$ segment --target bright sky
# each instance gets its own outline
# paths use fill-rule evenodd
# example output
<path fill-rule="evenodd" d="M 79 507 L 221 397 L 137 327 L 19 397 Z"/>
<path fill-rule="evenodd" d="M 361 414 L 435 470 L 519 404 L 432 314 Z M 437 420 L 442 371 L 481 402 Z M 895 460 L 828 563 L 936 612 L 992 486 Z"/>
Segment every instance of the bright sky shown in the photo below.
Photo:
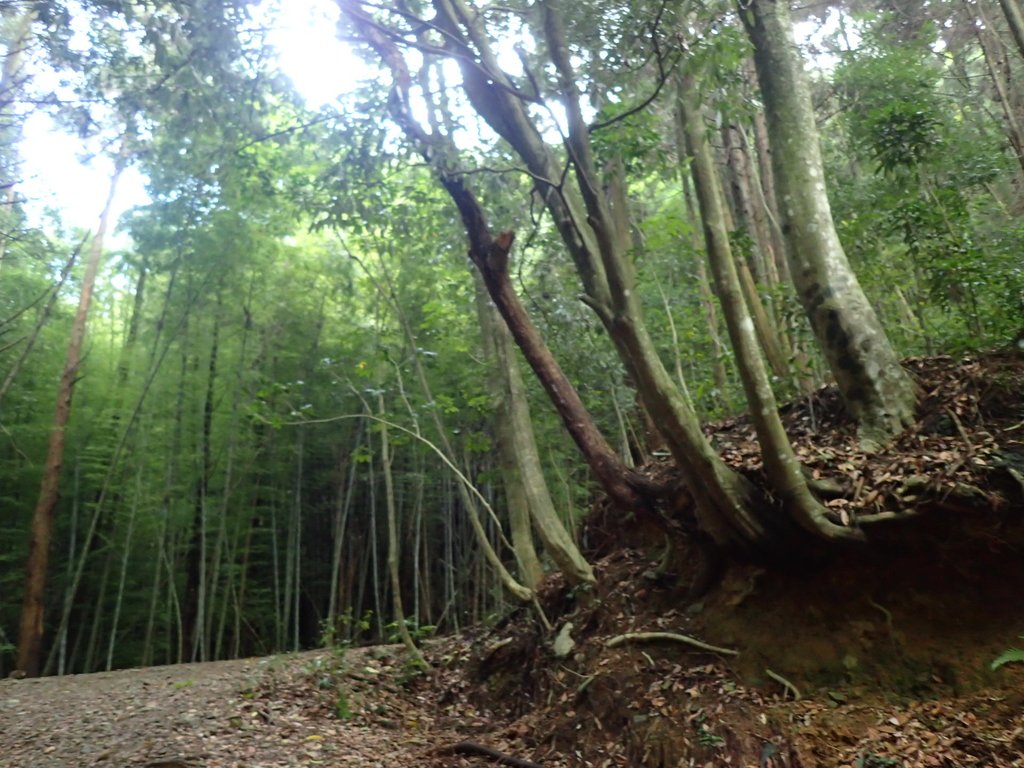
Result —
<path fill-rule="evenodd" d="M 112 163 L 103 156 L 87 157 L 96 150 L 56 127 L 47 115 L 36 113 L 26 123 L 21 149 L 24 182 L 18 189 L 27 199 L 26 208 L 30 217 L 38 224 L 48 208 L 59 210 L 63 221 L 69 227 L 94 228 L 108 192 Z M 337 5 L 331 0 L 267 0 L 253 13 L 258 23 L 274 18 L 270 42 L 277 48 L 282 68 L 313 109 L 329 103 L 367 72 L 364 64 L 343 44 L 336 39 Z M 120 179 L 114 207 L 116 217 L 131 207 L 146 203 L 145 177 L 132 167 Z M 110 246 L 119 247 L 127 243 L 116 237 Z"/>

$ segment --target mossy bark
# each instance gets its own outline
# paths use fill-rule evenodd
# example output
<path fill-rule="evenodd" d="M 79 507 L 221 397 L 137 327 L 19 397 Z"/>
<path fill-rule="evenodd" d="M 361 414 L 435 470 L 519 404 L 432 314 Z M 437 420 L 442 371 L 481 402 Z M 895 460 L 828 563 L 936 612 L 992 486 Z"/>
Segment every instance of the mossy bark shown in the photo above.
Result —
<path fill-rule="evenodd" d="M 679 81 L 679 107 L 687 140 L 700 207 L 707 252 L 736 359 L 750 414 L 756 431 L 766 475 L 773 490 L 781 501 L 786 513 L 800 526 L 815 536 L 826 539 L 853 539 L 861 537 L 858 531 L 838 525 L 828 519 L 826 510 L 811 493 L 779 416 L 767 369 L 755 333 L 755 326 L 743 294 L 740 278 L 729 240 L 725 206 L 711 147 L 697 106 L 695 82 L 690 74 L 684 72 Z"/>
<path fill-rule="evenodd" d="M 786 0 L 753 0 L 740 4 L 740 13 L 755 50 L 755 63 L 763 96 L 783 229 L 788 244 L 788 259 L 792 278 L 815 335 L 850 412 L 857 421 L 864 444 L 869 448 L 888 442 L 914 420 L 916 389 L 901 365 L 875 313 L 852 270 L 836 232 L 827 194 L 818 134 L 803 64 L 793 40 L 792 25 Z"/>

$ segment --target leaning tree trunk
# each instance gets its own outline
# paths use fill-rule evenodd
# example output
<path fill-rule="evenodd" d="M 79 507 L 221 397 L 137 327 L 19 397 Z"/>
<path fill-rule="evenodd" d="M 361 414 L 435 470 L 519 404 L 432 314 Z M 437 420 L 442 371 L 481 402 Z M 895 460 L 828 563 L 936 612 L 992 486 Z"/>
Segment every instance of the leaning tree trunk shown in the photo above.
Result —
<path fill-rule="evenodd" d="M 29 555 L 26 566 L 26 584 L 19 624 L 17 667 L 28 676 L 39 676 L 44 626 L 45 594 L 55 509 L 59 499 L 59 487 L 65 443 L 65 432 L 70 417 L 74 386 L 79 377 L 78 371 L 91 301 L 117 185 L 127 160 L 127 139 L 118 157 L 110 180 L 108 194 L 86 262 L 79 302 L 71 331 L 64 368 L 59 384 L 55 414 L 51 430 L 40 493 L 32 520 Z"/>
<path fill-rule="evenodd" d="M 563 242 L 572 243 L 575 231 L 590 230 L 587 264 L 599 266 L 605 280 L 605 297 L 592 293 L 587 300 L 605 326 L 622 361 L 635 382 L 646 409 L 658 425 L 674 459 L 686 477 L 702 528 L 719 544 L 758 548 L 772 545 L 773 536 L 763 517 L 759 495 L 745 479 L 725 464 L 705 436 L 692 403 L 663 365 L 644 321 L 630 258 L 616 230 L 616 221 L 604 196 L 580 99 L 580 94 L 558 0 L 547 0 L 540 5 L 543 35 L 567 112 L 566 148 L 587 217 L 572 222 L 572 229 L 562 228 Z"/>
<path fill-rule="evenodd" d="M 1000 4 L 1006 17 L 1011 32 L 1019 53 L 1024 59 L 1024 17 L 1019 0 L 1000 0 Z"/>
<path fill-rule="evenodd" d="M 680 77 L 679 107 L 690 153 L 708 255 L 744 389 L 752 422 L 755 427 L 766 474 L 770 484 L 792 519 L 811 534 L 826 539 L 861 538 L 859 531 L 829 521 L 826 510 L 811 493 L 779 416 L 768 373 L 758 345 L 751 313 L 746 303 L 729 241 L 725 205 L 712 151 L 697 105 L 695 82 L 688 72 Z"/>
<path fill-rule="evenodd" d="M 694 253 L 698 255 L 696 262 L 696 274 L 701 307 L 711 343 L 711 359 L 712 376 L 718 395 L 717 400 L 724 405 L 728 405 L 728 391 L 729 383 L 725 363 L 727 351 L 720 333 L 718 316 L 713 293 L 704 260 L 699 258 L 700 248 L 700 235 L 694 228 L 691 235 Z M 685 164 L 680 161 L 680 179 L 688 221 L 696 221 L 696 208 L 693 197 L 691 173 L 684 168 Z M 682 133 L 681 119 L 676 119 L 677 144 L 681 158 L 685 148 L 685 139 Z"/>
<path fill-rule="evenodd" d="M 858 423 L 863 444 L 873 448 L 890 440 L 913 421 L 917 390 L 901 365 L 874 311 L 863 292 L 839 241 L 827 196 L 819 140 L 803 63 L 795 47 L 787 0 L 753 0 L 739 4 L 740 13 L 755 51 L 755 64 L 762 89 L 784 232 L 788 240 L 790 269 L 799 297 L 847 406 Z"/>
<path fill-rule="evenodd" d="M 424 158 L 433 165 L 436 174 L 460 213 L 470 245 L 469 255 L 483 278 L 490 296 L 513 336 L 601 487 L 621 508 L 644 509 L 648 505 L 644 493 L 651 491 L 649 482 L 628 470 L 597 427 L 576 391 L 532 322 L 513 287 L 507 270 L 509 250 L 514 239 L 513 232 L 503 232 L 495 237 L 486 221 L 483 210 L 462 176 L 449 162 L 459 152 L 448 136 L 427 133 L 412 116 L 408 92 L 411 76 L 398 48 L 354 0 L 337 0 L 338 4 L 389 68 L 394 80 L 390 105 L 393 118 Z M 547 195 L 563 202 L 572 200 L 571 195 L 564 199 L 549 189 Z M 555 217 L 569 218 L 568 209 L 560 209 Z M 570 247 L 570 252 L 577 256 L 579 248 Z M 558 172 L 552 161 L 548 171 Z"/>
<path fill-rule="evenodd" d="M 490 348 L 493 368 L 493 395 L 496 402 L 495 429 L 504 486 L 508 502 L 514 547 L 525 573 L 530 573 L 530 587 L 535 588 L 543 572 L 533 550 L 530 523 L 531 519 L 546 552 L 557 565 L 570 584 L 594 583 L 595 577 L 592 569 L 559 519 L 544 476 L 538 452 L 524 384 L 515 356 L 513 340 L 508 329 L 488 299 L 482 279 L 478 276 L 478 305 L 483 333 L 491 338 Z"/>
<path fill-rule="evenodd" d="M 657 422 L 674 457 L 687 478 L 702 528 L 720 544 L 748 548 L 771 546 L 771 533 L 763 519 L 759 496 L 751 484 L 722 461 L 701 430 L 693 408 L 662 363 L 644 323 L 629 261 L 598 178 L 560 15 L 550 0 L 541 7 L 543 35 L 566 104 L 569 129 L 566 146 L 576 190 L 560 181 L 564 171 L 533 120 L 513 82 L 500 67 L 478 10 L 461 0 L 434 0 L 435 24 L 443 34 L 445 49 L 460 62 L 465 92 L 472 106 L 502 138 L 506 139 L 527 166 L 580 275 L 590 305 L 599 316 L 638 389 L 649 414 Z M 471 243 L 470 253 L 502 314 L 514 298 L 500 293 L 509 290 L 507 274 L 501 283 L 513 237 L 509 231 L 493 238 L 478 203 L 450 162 L 457 154 L 448 137 L 426 133 L 412 116 L 407 95 L 412 77 L 396 43 L 356 0 L 337 0 L 341 8 L 393 72 L 395 83 L 390 103 L 395 119 L 418 144 L 458 207 Z M 614 470 L 599 477 L 613 499 L 627 508 L 639 508 L 636 488 L 615 457 Z M 556 391 L 540 377 L 570 430 L 576 425 L 567 413 L 566 389 Z M 537 367 L 511 321 L 510 329 L 536 371 Z M 604 452 L 583 450 L 589 460 Z"/>
<path fill-rule="evenodd" d="M 704 436 L 692 404 L 663 365 L 643 319 L 631 265 L 598 176 L 560 11 L 555 0 L 547 0 L 540 7 L 542 31 L 566 107 L 568 128 L 566 147 L 578 189 L 579 206 L 564 206 L 561 201 L 574 198 L 566 194 L 548 194 L 546 200 L 563 240 L 574 257 L 590 305 L 602 322 L 640 394 L 647 411 L 657 424 L 674 458 L 686 476 L 702 527 L 721 545 L 762 546 L 770 535 L 756 511 L 756 492 L 742 477 L 727 467 Z M 478 69 L 464 65 L 463 74 L 469 99 L 491 126 L 511 144 L 540 179 L 539 187 L 554 183 L 555 177 L 545 169 L 558 166 L 534 124 L 529 120 L 521 103 L 495 84 L 503 80 L 495 62 L 484 61 L 495 78 L 484 82 Z M 511 109 L 518 114 L 519 120 L 505 120 Z M 472 41 L 481 49 L 479 32 Z M 472 28 L 463 11 L 463 23 Z"/>

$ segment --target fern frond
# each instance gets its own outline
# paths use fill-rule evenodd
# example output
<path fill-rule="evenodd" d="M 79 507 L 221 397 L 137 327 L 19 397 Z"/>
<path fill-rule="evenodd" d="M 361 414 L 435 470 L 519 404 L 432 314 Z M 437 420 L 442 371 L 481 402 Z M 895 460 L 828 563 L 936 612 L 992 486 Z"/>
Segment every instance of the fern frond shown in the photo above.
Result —
<path fill-rule="evenodd" d="M 1010 648 L 998 656 L 991 664 L 991 668 L 993 671 L 998 669 L 1004 665 L 1010 663 L 1024 663 L 1024 650 L 1016 648 Z M 1024 635 L 1020 637 L 1024 640 Z"/>

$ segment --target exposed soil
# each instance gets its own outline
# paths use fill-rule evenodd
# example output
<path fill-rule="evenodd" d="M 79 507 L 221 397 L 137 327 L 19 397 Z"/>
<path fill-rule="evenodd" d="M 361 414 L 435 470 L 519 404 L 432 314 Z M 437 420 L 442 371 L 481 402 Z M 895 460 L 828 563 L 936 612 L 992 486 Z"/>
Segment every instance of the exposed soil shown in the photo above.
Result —
<path fill-rule="evenodd" d="M 0 683 L 0 766 L 12 768 L 80 766 L 485 766 L 719 766 L 871 768 L 926 766 L 1024 768 L 1024 664 L 991 665 L 1003 651 L 1024 641 L 1024 360 L 1008 353 L 979 359 L 911 361 L 924 395 L 921 424 L 884 452 L 864 456 L 830 389 L 786 409 L 800 455 L 829 492 L 837 521 L 866 527 L 870 544 L 784 563 L 730 563 L 707 594 L 695 595 L 694 584 L 709 572 L 694 545 L 638 520 L 625 520 L 598 505 L 587 528 L 599 582 L 593 590 L 572 591 L 556 576 L 545 581 L 539 603 L 556 632 L 545 633 L 534 608 L 520 608 L 493 627 L 427 643 L 430 672 L 416 670 L 398 647 L 305 653 L 283 657 Z M 756 479 L 759 465 L 749 425 L 737 419 L 712 430 L 725 455 Z M 661 480 L 672 480 L 669 465 L 654 463 L 646 471 Z M 684 506 L 663 510 L 669 519 Z"/>

